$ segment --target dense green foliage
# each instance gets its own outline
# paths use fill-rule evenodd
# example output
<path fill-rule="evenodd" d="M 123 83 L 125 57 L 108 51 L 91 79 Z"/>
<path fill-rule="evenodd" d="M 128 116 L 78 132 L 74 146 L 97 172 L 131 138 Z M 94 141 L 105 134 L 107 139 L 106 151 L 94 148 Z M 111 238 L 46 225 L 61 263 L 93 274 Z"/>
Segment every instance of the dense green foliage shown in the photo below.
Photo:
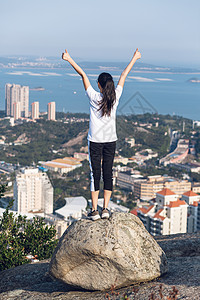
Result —
<path fill-rule="evenodd" d="M 58 156 L 55 151 L 59 149 L 63 150 L 62 145 L 69 141 L 73 138 L 77 136 L 80 132 L 85 132 L 88 127 L 88 122 L 75 122 L 70 124 L 62 122 L 47 121 L 42 118 L 35 123 L 30 122 L 15 126 L 11 127 L 12 126 L 0 126 L 0 135 L 6 136 L 6 143 L 13 143 L 23 134 L 25 134 L 26 142 L 21 145 L 11 145 L 3 151 L 1 151 L 0 160 L 4 160 L 11 163 L 18 163 L 21 165 L 30 165 L 34 162 L 36 163 L 41 160 L 50 160 Z M 65 152 L 61 150 L 60 157 L 66 156 Z"/>
<path fill-rule="evenodd" d="M 48 258 L 51 256 L 55 248 L 57 241 L 55 238 L 56 231 L 54 227 L 46 225 L 43 218 L 36 217 L 32 220 L 27 220 L 25 216 L 20 215 L 16 216 L 14 212 L 9 212 L 9 208 L 11 208 L 13 203 L 11 202 L 3 214 L 3 217 L 0 218 L 0 234 L 0 271 L 13 267 L 24 264 L 30 262 L 26 259 L 26 255 L 31 254 L 36 257 L 40 260 Z"/>
<path fill-rule="evenodd" d="M 87 146 L 87 132 L 89 125 L 88 123 L 89 115 L 84 113 L 77 113 L 77 114 L 57 112 L 56 114 L 58 122 L 49 121 L 44 118 L 39 120 L 35 123 L 30 122 L 19 125 L 13 127 L 8 124 L 8 120 L 4 120 L 0 121 L 0 135 L 7 137 L 5 142 L 8 146 L 1 146 L 2 149 L 0 159 L 12 163 L 18 163 L 21 165 L 28 165 L 43 160 L 50 160 L 59 157 L 63 157 L 71 154 L 76 151 L 80 151 L 82 146 Z M 169 128 L 176 130 L 182 131 L 183 123 L 185 124 L 185 137 L 189 136 L 192 128 L 192 121 L 183 117 L 166 115 L 160 115 L 147 113 L 142 115 L 121 115 L 117 116 L 117 134 L 118 136 L 117 149 L 122 156 L 129 157 L 133 156 L 135 152 L 146 148 L 150 148 L 161 156 L 166 155 L 169 148 L 170 139 L 168 133 Z M 62 147 L 68 142 L 82 133 L 84 134 L 83 140 L 79 143 L 74 143 L 72 146 Z M 135 137 L 136 144 L 142 145 L 132 149 L 125 140 L 125 138 Z M 26 141 L 19 145 L 14 145 L 14 142 L 24 133 Z M 141 123 L 152 124 L 151 128 L 143 128 L 138 125 Z M 155 126 L 157 121 L 159 124 L 158 128 Z M 196 147 L 199 149 L 199 142 Z"/>
<path fill-rule="evenodd" d="M 141 150 L 147 148 L 149 148 L 156 152 L 161 156 L 165 156 L 169 148 L 170 143 L 170 139 L 168 134 L 165 133 L 168 131 L 168 126 L 162 121 L 160 126 L 155 128 L 155 126 L 150 129 L 146 129 L 141 128 L 134 124 L 136 122 L 141 122 L 140 118 L 136 115 L 129 116 L 119 116 L 117 119 L 118 146 L 118 148 L 122 150 L 119 151 L 122 156 L 129 157 L 133 156 L 136 150 L 132 148 L 125 142 L 125 138 L 134 137 L 136 144 L 140 144 L 142 146 L 137 147 L 137 150 Z M 151 114 L 146 114 L 141 116 L 142 120 L 147 123 L 151 123 L 151 120 L 153 125 L 156 121 L 151 118 L 153 118 Z M 160 121 L 159 119 L 159 125 Z"/>

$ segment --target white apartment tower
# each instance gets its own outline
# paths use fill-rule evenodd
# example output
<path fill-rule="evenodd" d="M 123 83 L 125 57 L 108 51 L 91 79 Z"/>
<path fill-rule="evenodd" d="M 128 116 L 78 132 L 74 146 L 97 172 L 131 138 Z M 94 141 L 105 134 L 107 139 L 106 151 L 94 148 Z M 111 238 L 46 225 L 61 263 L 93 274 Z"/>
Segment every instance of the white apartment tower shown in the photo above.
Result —
<path fill-rule="evenodd" d="M 48 104 L 48 120 L 54 120 L 55 122 L 55 114 L 56 110 L 55 106 L 55 102 L 51 102 L 49 103 Z"/>
<path fill-rule="evenodd" d="M 33 102 L 31 105 L 31 116 L 33 120 L 35 119 L 39 119 L 39 102 Z"/>
<path fill-rule="evenodd" d="M 12 85 L 10 84 L 6 84 L 5 89 L 5 111 L 7 116 L 10 116 L 11 114 L 11 89 Z"/>
<path fill-rule="evenodd" d="M 21 109 L 20 102 L 15 102 L 13 105 L 13 112 L 14 120 L 16 120 L 20 118 L 21 116 Z"/>
<path fill-rule="evenodd" d="M 22 86 L 14 84 L 6 84 L 5 89 L 5 105 L 6 115 L 9 116 L 14 116 L 14 103 L 20 103 L 20 117 L 28 117 L 29 101 L 29 87 L 27 86 Z"/>
<path fill-rule="evenodd" d="M 21 214 L 25 214 L 31 212 L 35 213 L 37 212 L 41 212 L 49 214 L 53 213 L 53 188 L 49 179 L 46 173 L 40 171 L 36 168 L 25 168 L 18 173 L 15 180 L 14 185 L 14 200 L 13 209 Z"/>
<path fill-rule="evenodd" d="M 27 86 L 21 86 L 20 92 L 20 96 L 21 110 L 21 116 L 27 118 L 29 115 L 29 87 Z"/>

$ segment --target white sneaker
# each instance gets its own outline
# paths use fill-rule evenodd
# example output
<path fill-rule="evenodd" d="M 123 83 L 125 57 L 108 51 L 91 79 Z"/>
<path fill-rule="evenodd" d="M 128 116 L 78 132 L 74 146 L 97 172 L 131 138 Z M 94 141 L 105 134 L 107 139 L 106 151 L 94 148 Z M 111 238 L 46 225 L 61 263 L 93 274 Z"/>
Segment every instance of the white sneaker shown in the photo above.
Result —
<path fill-rule="evenodd" d="M 110 217 L 109 210 L 106 208 L 105 207 L 102 211 L 102 213 L 101 218 L 104 219 L 108 219 Z"/>

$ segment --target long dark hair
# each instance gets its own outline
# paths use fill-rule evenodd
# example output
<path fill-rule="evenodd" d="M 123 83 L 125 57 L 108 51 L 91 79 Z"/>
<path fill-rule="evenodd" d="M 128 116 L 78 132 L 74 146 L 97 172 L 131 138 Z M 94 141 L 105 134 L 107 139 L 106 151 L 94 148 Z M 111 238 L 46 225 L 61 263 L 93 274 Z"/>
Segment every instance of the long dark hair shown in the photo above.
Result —
<path fill-rule="evenodd" d="M 103 95 L 102 99 L 99 103 L 100 106 L 99 111 L 101 111 L 103 117 L 104 116 L 110 116 L 111 112 L 111 111 L 116 100 L 116 96 L 114 82 L 112 77 L 109 73 L 103 72 L 105 73 L 101 73 L 98 78 L 98 82 L 100 85 L 102 89 L 102 93 Z"/>

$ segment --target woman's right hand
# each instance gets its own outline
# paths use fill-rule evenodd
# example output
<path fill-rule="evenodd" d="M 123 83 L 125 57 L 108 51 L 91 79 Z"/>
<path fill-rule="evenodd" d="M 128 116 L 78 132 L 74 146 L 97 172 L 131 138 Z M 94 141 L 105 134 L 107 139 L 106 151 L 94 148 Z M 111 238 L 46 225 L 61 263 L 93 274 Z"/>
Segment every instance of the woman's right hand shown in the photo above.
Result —
<path fill-rule="evenodd" d="M 136 60 L 141 58 L 141 54 L 138 50 L 138 47 L 135 52 L 133 57 L 137 59 Z"/>
<path fill-rule="evenodd" d="M 62 53 L 62 59 L 68 61 L 70 57 L 70 56 L 66 49 L 65 48 L 65 53 Z"/>

